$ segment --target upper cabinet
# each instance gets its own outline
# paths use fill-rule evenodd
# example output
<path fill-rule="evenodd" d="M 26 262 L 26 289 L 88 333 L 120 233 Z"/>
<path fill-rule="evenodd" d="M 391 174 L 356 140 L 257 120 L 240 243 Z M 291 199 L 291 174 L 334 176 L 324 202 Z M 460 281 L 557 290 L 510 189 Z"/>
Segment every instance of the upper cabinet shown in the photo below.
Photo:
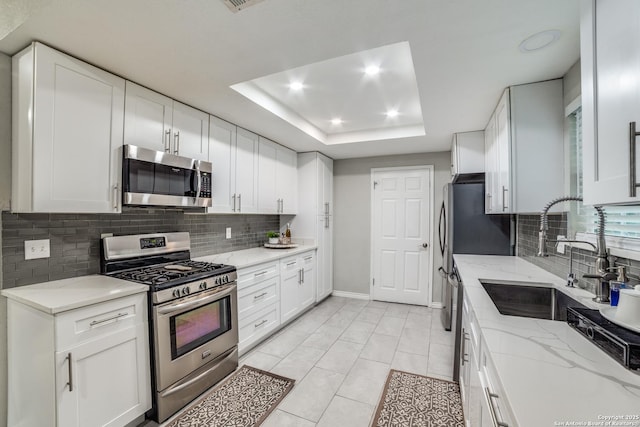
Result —
<path fill-rule="evenodd" d="M 585 204 L 619 204 L 640 202 L 636 185 L 640 180 L 637 162 L 637 138 L 632 128 L 635 123 L 636 131 L 640 130 L 640 81 L 637 77 L 640 61 L 640 3 L 636 0 L 586 0 L 581 3 L 581 45 L 583 161 L 583 195 Z"/>
<path fill-rule="evenodd" d="M 259 137 L 258 190 L 259 195 L 258 206 L 260 213 L 293 214 L 297 213 L 297 156 L 295 152 L 263 137 Z"/>
<path fill-rule="evenodd" d="M 485 213 L 538 213 L 549 200 L 562 195 L 564 190 L 563 103 L 562 79 L 548 81 L 510 87 L 505 90 L 485 130 L 485 186 L 486 192 Z"/>
<path fill-rule="evenodd" d="M 213 165 L 212 205 L 209 209 L 209 213 L 256 213 L 258 209 L 258 135 L 254 134 L 211 115 L 210 119 L 209 142 L 209 160 Z"/>
<path fill-rule="evenodd" d="M 98 212 L 107 213 L 120 212 L 121 206 L 120 172 L 125 89 L 125 80 L 36 42 L 13 57 L 13 82 L 12 195 L 11 208 L 13 212 Z"/>
<path fill-rule="evenodd" d="M 208 114 L 131 82 L 127 81 L 126 86 L 125 118 L 124 127 L 124 143 L 195 159 L 207 161 L 209 145 L 208 136 L 209 118 Z"/>
<path fill-rule="evenodd" d="M 477 173 L 481 173 L 485 171 L 484 158 L 484 131 L 475 131 L 473 132 L 455 133 L 452 140 L 451 155 L 451 172 L 452 176 L 460 174 Z"/>

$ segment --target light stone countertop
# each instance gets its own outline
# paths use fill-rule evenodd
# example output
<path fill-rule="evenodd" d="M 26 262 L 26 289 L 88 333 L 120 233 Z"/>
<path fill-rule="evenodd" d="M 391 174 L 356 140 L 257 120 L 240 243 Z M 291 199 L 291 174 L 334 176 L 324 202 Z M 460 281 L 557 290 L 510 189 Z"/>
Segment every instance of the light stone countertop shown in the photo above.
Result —
<path fill-rule="evenodd" d="M 131 295 L 148 291 L 149 287 L 145 285 L 118 279 L 102 275 L 90 275 L 41 283 L 2 290 L 1 294 L 8 298 L 22 303 L 49 314 L 54 314 Z"/>
<path fill-rule="evenodd" d="M 567 288 L 562 279 L 518 257 L 470 255 L 453 255 L 464 287 L 464 295 L 476 317 L 480 328 L 482 347 L 487 349 L 498 373 L 499 379 L 518 426 L 523 427 L 540 427 L 564 425 L 568 422 L 585 422 L 577 425 L 607 425 L 605 420 L 599 417 L 621 415 L 640 416 L 640 375 L 627 370 L 611 358 L 594 344 L 573 329 L 565 322 L 501 315 L 478 279 L 487 279 L 526 282 L 547 283 L 568 294 L 590 308 L 598 308 L 602 306 L 591 301 L 593 295 L 584 290 Z M 632 420 L 621 419 L 617 421 L 631 421 L 631 424 L 608 424 L 640 426 L 640 419 Z"/>
<path fill-rule="evenodd" d="M 298 247 L 289 249 L 271 249 L 259 247 L 236 251 L 210 255 L 194 258 L 196 261 L 200 261 L 225 264 L 232 265 L 239 269 L 248 267 L 266 262 L 272 261 L 316 249 L 318 247 L 313 244 L 304 244 L 300 243 Z"/>

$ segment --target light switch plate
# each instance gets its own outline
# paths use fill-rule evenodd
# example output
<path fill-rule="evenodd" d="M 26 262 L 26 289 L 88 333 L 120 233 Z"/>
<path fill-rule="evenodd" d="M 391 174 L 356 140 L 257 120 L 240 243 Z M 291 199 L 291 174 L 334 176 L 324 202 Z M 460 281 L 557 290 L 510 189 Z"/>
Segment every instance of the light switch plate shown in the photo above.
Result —
<path fill-rule="evenodd" d="M 25 260 L 44 258 L 50 258 L 50 239 L 44 239 L 42 240 L 29 240 L 25 241 Z"/>
<path fill-rule="evenodd" d="M 226 230 L 226 239 L 230 239 L 231 237 L 231 227 L 227 227 Z"/>

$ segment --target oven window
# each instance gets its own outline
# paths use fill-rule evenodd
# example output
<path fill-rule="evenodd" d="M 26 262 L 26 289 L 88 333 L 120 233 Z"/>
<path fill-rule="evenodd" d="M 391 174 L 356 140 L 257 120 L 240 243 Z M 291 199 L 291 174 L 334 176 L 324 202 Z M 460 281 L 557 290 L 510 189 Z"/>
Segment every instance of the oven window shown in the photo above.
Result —
<path fill-rule="evenodd" d="M 196 173 L 193 169 L 185 169 L 179 168 L 132 159 L 125 159 L 124 169 L 125 179 L 125 191 L 135 193 L 195 197 L 197 180 Z"/>
<path fill-rule="evenodd" d="M 229 296 L 186 312 L 170 317 L 171 349 L 173 360 L 226 332 L 231 329 L 231 298 Z"/>

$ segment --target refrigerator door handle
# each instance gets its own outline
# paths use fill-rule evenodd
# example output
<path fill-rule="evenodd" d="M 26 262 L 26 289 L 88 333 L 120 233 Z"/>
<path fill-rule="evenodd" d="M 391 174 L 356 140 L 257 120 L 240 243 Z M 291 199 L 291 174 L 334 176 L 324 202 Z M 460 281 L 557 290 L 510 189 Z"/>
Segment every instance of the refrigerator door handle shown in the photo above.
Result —
<path fill-rule="evenodd" d="M 446 215 L 445 202 L 443 201 L 440 212 L 438 231 L 439 233 L 439 243 L 441 254 L 443 257 L 445 253 L 446 235 Z"/>

